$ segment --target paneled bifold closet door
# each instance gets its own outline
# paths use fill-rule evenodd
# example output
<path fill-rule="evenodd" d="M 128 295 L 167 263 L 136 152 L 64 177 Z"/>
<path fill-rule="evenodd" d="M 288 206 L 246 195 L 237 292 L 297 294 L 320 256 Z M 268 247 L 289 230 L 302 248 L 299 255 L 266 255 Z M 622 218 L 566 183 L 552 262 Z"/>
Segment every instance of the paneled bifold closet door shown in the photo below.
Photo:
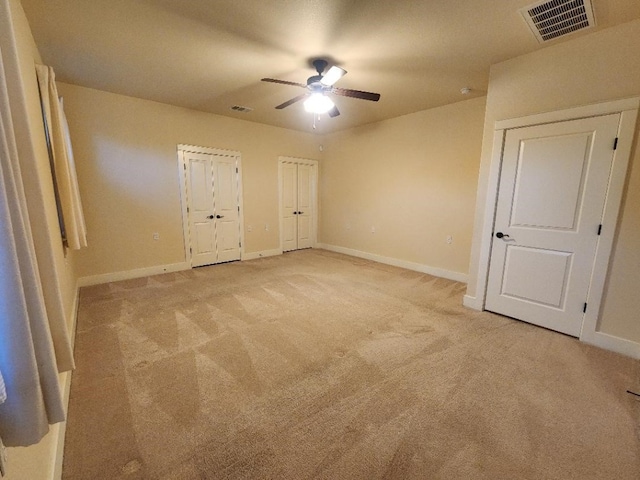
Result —
<path fill-rule="evenodd" d="M 232 153 L 217 153 L 187 150 L 182 152 L 185 181 L 188 227 L 187 241 L 193 267 L 213 264 L 237 260 L 241 259 L 240 222 L 240 209 L 238 157 Z"/>
<path fill-rule="evenodd" d="M 316 161 L 284 157 L 280 158 L 280 174 L 281 240 L 283 252 L 313 247 L 315 241 L 316 221 L 316 199 L 317 165 Z"/>

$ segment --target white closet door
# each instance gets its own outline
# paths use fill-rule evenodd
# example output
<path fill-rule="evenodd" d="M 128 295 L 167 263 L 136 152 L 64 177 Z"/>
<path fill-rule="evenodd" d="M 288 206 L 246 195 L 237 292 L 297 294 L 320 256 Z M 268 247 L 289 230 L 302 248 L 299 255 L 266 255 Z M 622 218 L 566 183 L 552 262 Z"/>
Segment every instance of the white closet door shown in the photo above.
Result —
<path fill-rule="evenodd" d="M 486 301 L 486 309 L 571 335 L 579 336 L 584 316 L 584 309 L 589 289 L 612 163 L 620 114 L 514 129 L 507 132 L 504 147 Z"/>
<path fill-rule="evenodd" d="M 237 164 L 236 158 L 230 157 L 214 156 L 213 161 L 214 181 L 214 196 L 216 232 L 216 243 L 218 254 L 217 262 L 226 262 L 240 259 L 240 233 Z"/>
<path fill-rule="evenodd" d="M 298 236 L 297 215 L 298 203 L 297 186 L 297 165 L 294 163 L 283 163 L 281 167 L 281 173 L 282 177 L 281 182 L 281 200 L 282 228 L 281 230 L 283 250 L 284 252 L 298 249 Z"/>
<path fill-rule="evenodd" d="M 186 151 L 184 155 L 187 174 L 186 189 L 188 210 L 189 244 L 191 252 L 191 264 L 195 267 L 240 259 L 240 222 L 238 184 L 238 163 L 236 157 L 206 153 L 196 153 Z"/>
<path fill-rule="evenodd" d="M 313 192 L 313 167 L 306 164 L 299 164 L 297 172 L 297 224 L 298 228 L 297 235 L 297 249 L 312 248 L 313 226 L 312 222 L 313 218 L 313 200 L 312 196 Z"/>
<path fill-rule="evenodd" d="M 280 179 L 281 233 L 282 252 L 313 247 L 316 228 L 316 198 L 317 164 L 313 160 L 298 159 L 291 157 L 280 157 Z"/>
<path fill-rule="evenodd" d="M 213 165 L 209 155 L 189 152 L 185 152 L 185 162 L 187 166 L 187 180 L 186 184 L 189 208 L 189 221 L 190 241 L 193 267 L 215 263 L 217 258 L 214 217 L 213 182 Z"/>

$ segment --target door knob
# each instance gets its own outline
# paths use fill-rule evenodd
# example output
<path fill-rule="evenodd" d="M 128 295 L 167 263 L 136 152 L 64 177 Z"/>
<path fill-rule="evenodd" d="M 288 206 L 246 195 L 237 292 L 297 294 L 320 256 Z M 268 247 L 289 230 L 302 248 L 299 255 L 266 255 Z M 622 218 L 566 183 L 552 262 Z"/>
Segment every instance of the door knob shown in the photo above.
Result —
<path fill-rule="evenodd" d="M 503 238 L 508 238 L 509 236 L 508 234 L 504 234 L 501 232 L 497 232 L 496 235 L 496 237 L 500 239 Z"/>
<path fill-rule="evenodd" d="M 305 213 L 300 211 L 296 213 L 300 214 L 298 215 Z"/>
<path fill-rule="evenodd" d="M 214 217 L 214 215 L 210 215 L 206 218 L 211 219 L 215 218 Z"/>
<path fill-rule="evenodd" d="M 217 220 L 218 219 L 223 218 L 225 217 L 222 215 L 216 215 Z"/>

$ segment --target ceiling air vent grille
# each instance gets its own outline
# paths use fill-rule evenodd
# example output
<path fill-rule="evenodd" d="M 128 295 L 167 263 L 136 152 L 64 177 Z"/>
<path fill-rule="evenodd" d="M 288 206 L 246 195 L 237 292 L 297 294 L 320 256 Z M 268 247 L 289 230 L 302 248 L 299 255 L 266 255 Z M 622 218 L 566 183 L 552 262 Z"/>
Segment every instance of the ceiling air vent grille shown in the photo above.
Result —
<path fill-rule="evenodd" d="M 539 42 L 541 43 L 581 30 L 595 26 L 595 19 L 591 4 L 591 0 L 550 0 L 531 5 L 520 10 L 521 13 Z"/>
<path fill-rule="evenodd" d="M 234 111 L 245 113 L 249 113 L 250 112 L 254 110 L 252 108 L 238 105 L 233 105 L 233 106 L 229 108 Z"/>

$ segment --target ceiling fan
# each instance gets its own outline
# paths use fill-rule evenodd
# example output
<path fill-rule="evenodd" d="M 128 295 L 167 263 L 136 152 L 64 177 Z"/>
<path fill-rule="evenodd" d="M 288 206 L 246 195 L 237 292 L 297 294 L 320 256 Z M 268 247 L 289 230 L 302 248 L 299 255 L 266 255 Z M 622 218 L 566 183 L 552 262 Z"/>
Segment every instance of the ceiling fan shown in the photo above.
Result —
<path fill-rule="evenodd" d="M 335 117 L 341 114 L 328 95 L 329 93 L 342 96 L 372 101 L 378 101 L 381 94 L 369 92 L 342 88 L 332 86 L 348 72 L 340 67 L 333 65 L 323 76 L 323 73 L 329 63 L 323 59 L 317 59 L 312 62 L 318 74 L 308 78 L 306 84 L 299 83 L 269 78 L 262 78 L 261 81 L 301 87 L 308 91 L 283 103 L 275 107 L 277 109 L 282 109 L 302 100 L 306 99 L 304 103 L 305 109 L 310 112 L 318 114 L 328 113 L 330 117 Z"/>

